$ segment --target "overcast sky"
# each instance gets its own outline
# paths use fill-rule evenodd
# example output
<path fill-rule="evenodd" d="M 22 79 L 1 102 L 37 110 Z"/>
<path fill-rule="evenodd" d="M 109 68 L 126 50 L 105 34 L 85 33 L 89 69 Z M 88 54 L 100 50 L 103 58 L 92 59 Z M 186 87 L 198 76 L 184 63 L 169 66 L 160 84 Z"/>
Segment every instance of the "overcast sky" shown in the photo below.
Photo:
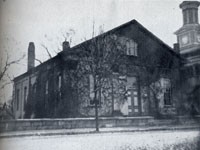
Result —
<path fill-rule="evenodd" d="M 72 45 L 75 45 L 81 42 L 83 38 L 91 39 L 93 22 L 95 22 L 96 33 L 98 33 L 99 26 L 103 26 L 104 32 L 125 23 L 133 19 L 135 19 L 150 31 L 171 47 L 176 41 L 176 37 L 173 33 L 182 26 L 182 13 L 179 5 L 183 0 L 0 0 L 0 48 L 1 52 L 4 50 L 9 50 L 9 53 L 12 55 L 12 59 L 19 57 L 24 53 L 27 53 L 28 43 L 31 41 L 35 43 L 36 51 L 36 57 L 41 60 L 45 60 L 48 58 L 46 52 L 41 46 L 42 43 L 47 46 L 53 55 L 60 47 L 60 43 L 64 40 L 63 34 L 73 29 L 75 33 L 72 37 Z M 26 57 L 21 63 L 12 69 L 12 75 L 16 76 L 25 72 L 27 68 Z"/>

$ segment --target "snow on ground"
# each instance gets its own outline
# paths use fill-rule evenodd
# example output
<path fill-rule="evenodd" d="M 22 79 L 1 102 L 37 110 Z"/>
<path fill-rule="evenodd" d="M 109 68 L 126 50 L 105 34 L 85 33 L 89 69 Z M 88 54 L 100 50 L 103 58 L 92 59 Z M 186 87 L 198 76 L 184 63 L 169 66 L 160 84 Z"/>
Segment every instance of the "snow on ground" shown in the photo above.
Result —
<path fill-rule="evenodd" d="M 170 145 L 186 141 L 191 141 L 199 135 L 199 131 L 152 131 L 150 132 L 134 132 L 112 133 L 88 134 L 70 135 L 48 136 L 38 136 L 28 137 L 8 138 L 0 139 L 0 149 L 3 150 L 123 150 L 132 149 L 143 146 L 150 148 L 159 147 L 161 150 L 163 146 Z"/>

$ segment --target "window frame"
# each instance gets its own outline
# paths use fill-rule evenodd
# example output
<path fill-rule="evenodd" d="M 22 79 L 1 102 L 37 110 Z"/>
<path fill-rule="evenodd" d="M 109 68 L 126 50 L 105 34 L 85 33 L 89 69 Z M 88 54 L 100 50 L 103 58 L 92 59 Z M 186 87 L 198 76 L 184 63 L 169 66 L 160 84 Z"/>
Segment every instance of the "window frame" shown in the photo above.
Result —
<path fill-rule="evenodd" d="M 131 56 L 139 57 L 138 56 L 138 45 L 134 40 L 128 39 L 130 40 L 126 40 L 126 55 Z"/>
<path fill-rule="evenodd" d="M 172 106 L 172 92 L 171 87 L 169 87 L 165 89 L 164 93 L 163 97 L 164 95 L 164 100 L 163 98 L 164 102 L 164 106 Z"/>
<path fill-rule="evenodd" d="M 24 109 L 27 102 L 27 87 L 25 85 L 24 90 Z"/>
<path fill-rule="evenodd" d="M 17 89 L 16 94 L 16 99 L 17 107 L 16 108 L 18 112 L 19 109 L 19 103 L 20 99 L 19 101 L 20 97 L 20 89 Z"/>

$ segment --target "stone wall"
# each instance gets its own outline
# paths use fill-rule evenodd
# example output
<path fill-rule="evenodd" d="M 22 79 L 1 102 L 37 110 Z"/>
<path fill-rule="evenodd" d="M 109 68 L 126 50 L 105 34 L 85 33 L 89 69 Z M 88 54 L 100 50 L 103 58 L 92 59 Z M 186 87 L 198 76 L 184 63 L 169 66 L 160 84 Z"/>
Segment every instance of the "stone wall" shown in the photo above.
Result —
<path fill-rule="evenodd" d="M 0 132 L 11 131 L 33 130 L 53 129 L 66 129 L 85 128 L 95 128 L 95 119 L 93 118 L 68 118 L 64 119 L 23 119 L 5 121 L 1 121 L 0 124 Z M 154 118 L 149 116 L 144 116 L 142 117 L 116 117 L 108 118 L 110 117 L 104 118 L 100 118 L 99 121 L 99 127 L 115 127 L 134 126 L 143 126 L 152 124 L 154 120 Z"/>

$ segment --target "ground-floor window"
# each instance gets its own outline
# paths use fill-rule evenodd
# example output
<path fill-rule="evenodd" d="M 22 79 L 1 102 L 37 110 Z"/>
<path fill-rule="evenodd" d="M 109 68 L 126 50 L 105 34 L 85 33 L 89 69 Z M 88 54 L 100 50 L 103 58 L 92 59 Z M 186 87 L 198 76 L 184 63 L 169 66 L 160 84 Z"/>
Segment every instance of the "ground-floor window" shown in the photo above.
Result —
<path fill-rule="evenodd" d="M 27 102 L 27 87 L 24 87 L 24 108 L 25 110 L 25 106 Z"/>
<path fill-rule="evenodd" d="M 17 88 L 16 97 L 17 109 L 18 111 L 19 109 L 19 102 L 20 96 L 19 98 L 20 94 L 20 90 L 18 89 Z"/>
<path fill-rule="evenodd" d="M 165 92 L 164 93 L 164 105 L 171 105 L 172 104 L 171 99 L 171 88 L 166 88 Z"/>

